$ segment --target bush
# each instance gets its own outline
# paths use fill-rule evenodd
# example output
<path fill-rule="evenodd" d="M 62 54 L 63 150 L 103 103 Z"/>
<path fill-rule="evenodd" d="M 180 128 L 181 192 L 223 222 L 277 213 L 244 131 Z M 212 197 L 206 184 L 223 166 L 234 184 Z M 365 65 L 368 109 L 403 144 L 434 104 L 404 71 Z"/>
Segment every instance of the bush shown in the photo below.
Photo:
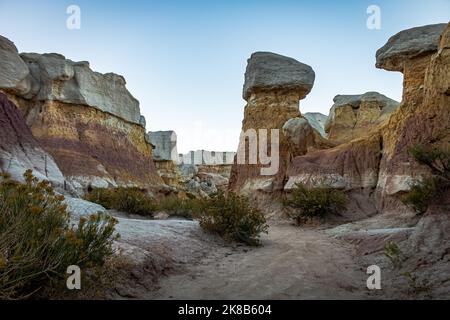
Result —
<path fill-rule="evenodd" d="M 404 255 L 396 242 L 391 241 L 387 243 L 386 243 L 384 247 L 384 254 L 391 262 L 394 267 L 394 268 L 399 269 L 402 267 L 402 263 L 403 263 L 405 259 Z"/>
<path fill-rule="evenodd" d="M 439 185 L 439 181 L 434 177 L 426 178 L 421 181 L 415 181 L 411 187 L 408 193 L 402 197 L 402 202 L 409 206 L 418 214 L 424 214 L 427 210 L 429 206 L 437 196 L 439 192 L 440 193 L 438 185 Z"/>
<path fill-rule="evenodd" d="M 192 219 L 195 214 L 201 211 L 201 201 L 196 199 L 182 199 L 175 197 L 167 197 L 160 201 L 157 205 L 158 211 L 163 211 L 167 213 L 171 216 L 183 217 L 188 219 Z"/>
<path fill-rule="evenodd" d="M 66 269 L 69 265 L 77 265 L 81 268 L 98 266 L 102 266 L 106 258 L 113 253 L 111 245 L 115 238 L 113 234 L 116 221 L 111 217 L 100 215 L 94 215 L 87 219 L 81 219 L 77 227 L 71 226 L 69 220 L 69 215 L 63 202 L 64 197 L 56 194 L 48 181 L 40 181 L 32 176 L 31 170 L 24 173 L 25 183 L 21 184 L 12 180 L 4 174 L 0 179 L 0 299 L 13 299 L 30 297 L 42 288 L 48 286 L 54 281 L 64 281 Z"/>
<path fill-rule="evenodd" d="M 297 183 L 289 198 L 284 201 L 284 205 L 294 209 L 294 213 L 290 216 L 295 220 L 297 224 L 301 224 L 303 221 L 315 218 L 323 218 L 329 214 L 338 214 L 345 210 L 348 200 L 344 192 L 342 191 L 327 187 L 320 187 L 308 188 L 303 184 Z"/>
<path fill-rule="evenodd" d="M 415 180 L 409 192 L 401 198 L 402 202 L 409 206 L 418 214 L 424 214 L 430 205 L 442 198 L 442 197 L 450 188 L 450 152 L 418 145 L 411 148 L 410 153 L 415 159 L 418 162 L 426 166 L 431 170 L 432 176 L 419 181 Z"/>
<path fill-rule="evenodd" d="M 233 193 L 229 193 L 226 197 L 223 192 L 219 192 L 209 199 L 203 200 L 201 207 L 199 207 L 201 212 L 196 215 L 202 228 L 207 231 L 216 233 L 228 241 L 235 241 L 244 243 L 253 246 L 260 245 L 259 235 L 263 232 L 267 233 L 268 226 L 265 217 L 261 211 L 251 206 L 247 198 L 239 196 Z"/>
<path fill-rule="evenodd" d="M 113 209 L 127 213 L 145 216 L 152 216 L 154 212 L 158 210 L 155 200 L 149 195 L 145 193 L 145 191 L 133 187 L 131 188 L 119 187 L 110 189 L 98 188 L 94 189 L 84 197 L 88 201 L 97 203 L 108 209 Z"/>

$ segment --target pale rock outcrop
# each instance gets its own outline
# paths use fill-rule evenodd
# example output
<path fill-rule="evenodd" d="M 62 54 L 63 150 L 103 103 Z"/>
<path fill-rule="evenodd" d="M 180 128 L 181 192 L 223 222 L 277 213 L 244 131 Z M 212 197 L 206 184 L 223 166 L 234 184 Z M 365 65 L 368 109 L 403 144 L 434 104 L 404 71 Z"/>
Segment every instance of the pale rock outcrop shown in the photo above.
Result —
<path fill-rule="evenodd" d="M 76 198 L 67 196 L 66 195 L 63 203 L 67 205 L 67 209 L 70 214 L 71 221 L 75 223 L 78 222 L 80 217 L 86 217 L 91 215 L 100 213 L 104 214 L 108 211 L 104 207 L 98 204 L 90 202 L 80 198 Z"/>
<path fill-rule="evenodd" d="M 235 162 L 232 169 L 229 189 L 241 193 L 251 192 L 263 185 L 265 190 L 282 190 L 285 173 L 291 158 L 291 153 L 287 137 L 282 133 L 282 128 L 289 119 L 300 117 L 299 100 L 303 99 L 311 90 L 314 84 L 315 74 L 311 67 L 288 57 L 266 52 L 258 52 L 251 55 L 247 65 L 243 90 L 243 96 L 247 103 L 245 107 L 242 130 L 245 134 L 249 130 L 254 130 L 258 133 L 260 129 L 265 129 L 270 135 L 271 129 L 279 130 L 279 166 L 276 174 L 269 177 L 261 175 L 261 168 L 269 166 L 262 165 L 260 161 L 256 164 L 243 164 Z M 248 155 L 249 147 L 241 142 L 240 149 Z M 268 150 L 270 150 L 271 138 L 268 136 Z M 263 180 L 263 184 L 256 181 Z M 268 182 L 271 187 L 266 187 Z"/>
<path fill-rule="evenodd" d="M 145 129 L 146 127 L 146 121 L 145 117 L 141 115 L 139 121 L 139 125 Z"/>
<path fill-rule="evenodd" d="M 379 124 L 390 116 L 390 114 L 397 109 L 400 103 L 377 92 L 368 92 L 361 95 L 339 95 L 334 98 L 334 103 L 332 107 L 328 118 L 325 124 L 325 129 L 328 139 L 341 143 L 366 135 Z"/>
<path fill-rule="evenodd" d="M 13 42 L 1 36 L 0 37 L 0 87 L 14 92 L 21 95 L 25 95 L 30 91 L 31 85 L 29 77 L 30 72 L 25 62 L 20 57 L 17 49 Z"/>
<path fill-rule="evenodd" d="M 178 166 L 181 172 L 181 179 L 186 190 L 190 194 L 199 197 L 207 197 L 219 190 L 226 191 L 228 187 L 231 169 L 231 165 L 222 164 L 218 165 L 187 165 L 183 164 Z"/>
<path fill-rule="evenodd" d="M 200 181 L 207 183 L 207 184 L 223 190 L 227 188 L 229 181 L 229 179 L 225 177 L 225 176 L 218 173 L 201 171 L 196 175 L 199 177 Z"/>
<path fill-rule="evenodd" d="M 290 119 L 284 124 L 282 128 L 284 136 L 286 136 L 288 142 L 290 146 L 290 151 L 293 156 L 306 154 L 308 152 L 317 149 L 324 149 L 329 148 L 335 145 L 323 138 L 317 130 L 313 128 L 309 121 L 306 118 L 300 117 Z"/>
<path fill-rule="evenodd" d="M 178 168 L 181 176 L 180 178 L 187 193 L 188 193 L 197 197 L 207 197 L 219 190 L 226 191 L 228 186 L 231 169 L 236 153 L 234 152 L 209 151 L 205 150 L 198 150 L 196 151 L 190 151 L 188 154 L 179 154 Z"/>
<path fill-rule="evenodd" d="M 48 54 L 22 53 L 20 56 L 29 67 L 32 78 L 38 82 L 40 87 L 39 91 L 35 99 L 39 101 L 57 101 L 72 104 L 85 105 L 93 107 L 121 118 L 131 123 L 140 124 L 140 118 L 139 103 L 129 92 L 125 87 L 126 81 L 122 76 L 112 73 L 102 74 L 91 70 L 88 62 L 74 62 L 66 58 L 62 55 L 53 53 Z"/>
<path fill-rule="evenodd" d="M 180 186 L 181 174 L 177 165 L 178 161 L 177 140 L 177 134 L 173 131 L 157 131 L 153 132 L 148 132 L 149 141 L 153 147 L 153 157 L 158 174 L 163 180 L 165 184 L 176 188 Z"/>
<path fill-rule="evenodd" d="M 154 160 L 162 160 L 178 162 L 177 139 L 177 134 L 173 131 L 156 131 L 154 132 L 148 132 L 150 143 L 154 146 L 153 155 Z"/>
<path fill-rule="evenodd" d="M 308 112 L 310 113 L 305 113 L 304 112 L 303 117 L 307 119 L 311 126 L 320 133 L 322 137 L 326 137 L 325 129 L 325 124 L 328 118 L 328 116 L 322 114 L 317 112 Z"/>

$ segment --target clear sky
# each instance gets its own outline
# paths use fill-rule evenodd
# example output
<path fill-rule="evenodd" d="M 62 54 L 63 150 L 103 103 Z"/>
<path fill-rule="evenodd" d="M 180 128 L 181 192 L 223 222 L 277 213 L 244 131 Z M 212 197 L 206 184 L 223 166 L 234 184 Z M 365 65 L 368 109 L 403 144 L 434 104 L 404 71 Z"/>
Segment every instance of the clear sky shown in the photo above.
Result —
<path fill-rule="evenodd" d="M 20 52 L 58 52 L 75 61 L 88 60 L 95 71 L 119 73 L 125 76 L 128 90 L 140 101 L 141 113 L 147 118 L 147 130 L 175 130 L 178 135 L 178 148 L 180 152 L 199 149 L 222 151 L 236 151 L 245 102 L 241 97 L 246 61 L 254 51 L 269 51 L 292 57 L 313 67 L 316 73 L 314 89 L 300 104 L 301 112 L 319 112 L 328 114 L 334 96 L 338 94 L 356 94 L 375 90 L 399 101 L 401 97 L 402 85 L 402 74 L 379 70 L 374 67 L 376 50 L 384 44 L 390 36 L 406 28 L 450 20 L 450 0 L 415 0 L 301 1 L 265 0 L 179 1 L 171 0 L 157 1 L 39 0 L 0 0 L 0 34 L 15 42 Z M 73 4 L 81 8 L 81 30 L 67 30 L 67 7 Z M 378 5 L 381 10 L 381 30 L 369 30 L 365 24 L 369 15 L 366 11 L 369 5 Z"/>

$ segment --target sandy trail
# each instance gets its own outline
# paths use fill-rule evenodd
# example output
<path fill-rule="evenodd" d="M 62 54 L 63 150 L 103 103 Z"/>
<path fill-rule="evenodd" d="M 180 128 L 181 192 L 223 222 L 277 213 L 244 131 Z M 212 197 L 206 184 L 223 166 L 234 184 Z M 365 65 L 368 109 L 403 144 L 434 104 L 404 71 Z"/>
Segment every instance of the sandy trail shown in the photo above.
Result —
<path fill-rule="evenodd" d="M 286 222 L 270 225 L 269 234 L 263 236 L 263 246 L 256 248 L 239 247 L 234 248 L 214 246 L 210 248 L 206 248 L 205 257 L 200 259 L 193 264 L 186 265 L 185 270 L 161 278 L 158 290 L 145 298 L 152 299 L 355 299 L 368 298 L 366 286 L 367 275 L 364 268 L 355 261 L 352 254 L 353 249 L 349 244 L 330 236 L 323 230 L 296 227 Z"/>

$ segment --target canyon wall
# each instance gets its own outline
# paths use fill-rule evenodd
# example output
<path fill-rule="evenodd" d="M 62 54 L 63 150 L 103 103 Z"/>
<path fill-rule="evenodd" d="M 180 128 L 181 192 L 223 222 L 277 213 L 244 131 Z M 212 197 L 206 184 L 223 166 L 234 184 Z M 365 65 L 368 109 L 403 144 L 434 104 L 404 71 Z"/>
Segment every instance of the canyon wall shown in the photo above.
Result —
<path fill-rule="evenodd" d="M 280 128 L 280 170 L 275 176 L 260 176 L 260 165 L 234 164 L 230 179 L 229 190 L 254 195 L 260 191 L 274 195 L 281 189 L 288 192 L 299 182 L 312 186 L 328 186 L 344 190 L 358 198 L 359 203 L 379 212 L 408 210 L 397 197 L 410 189 L 413 181 L 429 173 L 426 168 L 418 164 L 409 153 L 409 148 L 418 144 L 448 149 L 450 145 L 450 67 L 449 28 L 448 24 L 437 24 L 405 30 L 393 36 L 376 52 L 376 67 L 391 71 L 402 72 L 404 76 L 402 103 L 397 102 L 377 92 L 369 92 L 358 95 L 336 95 L 328 118 L 320 117 L 325 122 L 323 133 L 315 115 L 304 116 L 300 114 L 298 103 L 311 90 L 314 78 L 313 71 L 293 59 L 267 53 L 256 53 L 249 59 L 244 83 L 244 98 L 248 101 L 244 111 L 243 130 Z"/>
<path fill-rule="evenodd" d="M 89 186 L 100 187 L 132 185 L 149 189 L 162 184 L 152 159 L 152 148 L 145 135 L 145 118 L 140 115 L 139 102 L 127 91 L 125 79 L 121 76 L 112 73 L 102 74 L 92 71 L 88 62 L 74 62 L 59 54 L 18 53 L 17 49 L 12 42 L 0 36 L 0 88 L 20 110 L 37 142 L 52 156 L 66 178 L 80 194 Z"/>
<path fill-rule="evenodd" d="M 409 189 L 411 180 L 427 173 L 426 169 L 415 162 L 408 151 L 411 146 L 419 144 L 447 149 L 450 147 L 450 98 L 449 94 L 450 74 L 449 46 L 448 37 L 449 27 L 444 24 L 439 24 L 405 30 L 390 39 L 385 46 L 377 52 L 377 67 L 390 71 L 402 72 L 404 76 L 404 85 L 402 105 L 380 131 L 383 142 L 383 156 L 380 163 L 380 168 L 378 188 L 388 195 L 392 195 Z"/>
<path fill-rule="evenodd" d="M 403 31 L 389 39 L 386 45 L 377 52 L 376 67 L 394 71 L 401 71 L 404 75 L 404 86 L 402 102 L 392 113 L 366 134 L 330 149 L 317 151 L 295 158 L 288 172 L 289 177 L 284 190 L 290 190 L 297 181 L 313 184 L 319 182 L 338 188 L 366 193 L 369 201 L 373 201 L 379 210 L 386 211 L 393 210 L 398 211 L 402 206 L 396 196 L 401 193 L 409 190 L 413 180 L 427 174 L 427 170 L 413 159 L 408 152 L 409 148 L 417 144 L 446 148 L 450 146 L 450 105 L 449 86 L 450 51 L 448 42 L 449 26 L 441 24 L 415 28 Z M 350 137 L 344 137 L 344 141 Z"/>

